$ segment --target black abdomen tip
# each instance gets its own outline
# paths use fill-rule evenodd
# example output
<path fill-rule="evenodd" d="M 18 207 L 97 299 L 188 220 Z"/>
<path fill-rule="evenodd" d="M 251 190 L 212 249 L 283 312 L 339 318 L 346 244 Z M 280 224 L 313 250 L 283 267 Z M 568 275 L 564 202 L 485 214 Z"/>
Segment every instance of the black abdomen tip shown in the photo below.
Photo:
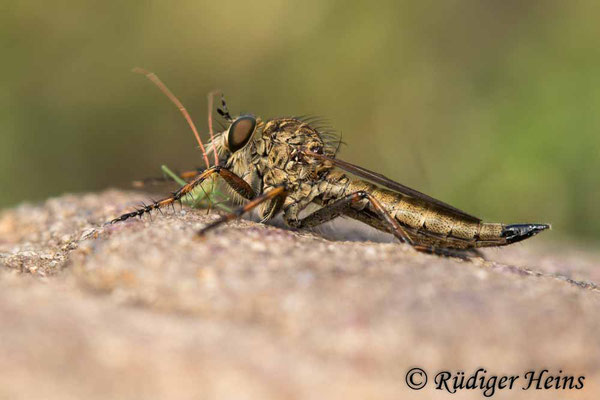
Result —
<path fill-rule="evenodd" d="M 502 237 L 506 238 L 508 244 L 518 242 L 533 236 L 540 232 L 550 228 L 551 226 L 547 224 L 514 224 L 505 226 L 502 232 Z"/>

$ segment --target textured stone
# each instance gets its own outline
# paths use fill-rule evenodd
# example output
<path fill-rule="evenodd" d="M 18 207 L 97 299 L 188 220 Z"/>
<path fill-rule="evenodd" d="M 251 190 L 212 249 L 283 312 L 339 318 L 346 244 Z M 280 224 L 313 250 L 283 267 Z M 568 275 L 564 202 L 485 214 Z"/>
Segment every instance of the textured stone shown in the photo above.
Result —
<path fill-rule="evenodd" d="M 473 372 L 483 366 L 489 374 L 521 375 L 533 369 L 586 377 L 584 389 L 560 391 L 502 391 L 503 396 L 530 398 L 600 398 L 600 385 L 600 271 L 597 252 L 553 244 L 551 232 L 516 246 L 486 252 L 489 262 L 478 259 L 468 262 L 417 253 L 405 245 L 364 241 L 332 241 L 310 232 L 297 232 L 247 221 L 233 222 L 198 241 L 193 233 L 217 215 L 184 208 L 104 227 L 103 223 L 145 200 L 148 195 L 115 191 L 51 199 L 40 205 L 21 205 L 0 214 L 0 398 L 54 399 L 157 398 L 195 399 L 200 398 L 264 399 L 293 398 L 449 398 L 449 393 L 433 390 L 433 375 L 441 370 Z M 406 388 L 405 373 L 416 365 L 430 373 L 430 383 L 419 393 Z M 482 398 L 481 390 L 464 390 L 457 394 L 460 398 Z M 356 237 L 343 226 L 332 235 L 343 238 Z"/>

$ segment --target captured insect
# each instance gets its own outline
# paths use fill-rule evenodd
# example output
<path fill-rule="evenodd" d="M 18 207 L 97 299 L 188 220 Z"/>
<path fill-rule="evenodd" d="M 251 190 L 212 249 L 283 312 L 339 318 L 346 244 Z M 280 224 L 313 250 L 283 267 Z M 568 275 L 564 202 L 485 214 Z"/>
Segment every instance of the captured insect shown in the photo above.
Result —
<path fill-rule="evenodd" d="M 256 208 L 263 223 L 281 213 L 287 226 L 298 229 L 315 227 L 340 216 L 352 218 L 379 230 L 393 234 L 400 242 L 409 244 L 418 251 L 443 255 L 461 256 L 470 252 L 476 254 L 478 248 L 508 245 L 529 238 L 550 227 L 546 224 L 514 224 L 488 223 L 441 201 L 392 180 L 380 174 L 336 158 L 341 140 L 309 118 L 294 117 L 265 120 L 251 114 L 231 116 L 223 96 L 217 112 L 226 122 L 228 128 L 214 134 L 212 119 L 213 93 L 209 94 L 209 125 L 210 141 L 204 145 L 191 118 L 185 108 L 155 74 L 136 68 L 157 85 L 182 112 L 198 141 L 207 169 L 181 174 L 187 183 L 169 196 L 114 219 L 112 223 L 123 221 L 170 205 L 181 200 L 208 179 L 219 176 L 232 192 L 234 199 L 245 204 L 204 227 L 196 234 L 201 235 Z M 320 206 L 318 210 L 304 217 L 299 214 L 312 203 Z M 208 156 L 212 152 L 214 156 L 214 165 L 210 165 Z"/>

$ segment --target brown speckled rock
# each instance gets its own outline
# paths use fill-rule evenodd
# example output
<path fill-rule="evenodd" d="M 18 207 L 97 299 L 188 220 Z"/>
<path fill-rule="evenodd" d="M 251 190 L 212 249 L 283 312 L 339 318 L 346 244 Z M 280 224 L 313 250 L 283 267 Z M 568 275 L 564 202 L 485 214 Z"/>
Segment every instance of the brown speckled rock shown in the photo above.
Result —
<path fill-rule="evenodd" d="M 342 398 L 347 399 L 450 398 L 448 393 L 434 389 L 434 374 L 441 370 L 473 372 L 483 366 L 489 374 L 521 375 L 513 391 L 500 390 L 499 398 L 600 398 L 600 268 L 598 253 L 549 245 L 552 235 L 542 235 L 519 246 L 486 252 L 489 262 L 478 259 L 468 262 L 416 253 L 406 246 L 393 243 L 331 241 L 311 233 L 286 230 L 247 221 L 234 222 L 201 240 L 193 238 L 196 230 L 217 216 L 186 209 L 108 226 L 102 223 L 146 199 L 147 195 L 110 191 L 104 193 L 54 198 L 40 205 L 23 205 L 0 214 L 0 399 L 213 398 L 249 399 L 310 398 Z M 554 374 L 585 376 L 583 390 L 521 390 L 525 371 L 545 369 Z M 417 365 L 429 373 L 429 384 L 419 392 L 410 391 L 405 382 L 406 371 Z M 462 390 L 455 398 L 482 398 L 482 390 Z"/>

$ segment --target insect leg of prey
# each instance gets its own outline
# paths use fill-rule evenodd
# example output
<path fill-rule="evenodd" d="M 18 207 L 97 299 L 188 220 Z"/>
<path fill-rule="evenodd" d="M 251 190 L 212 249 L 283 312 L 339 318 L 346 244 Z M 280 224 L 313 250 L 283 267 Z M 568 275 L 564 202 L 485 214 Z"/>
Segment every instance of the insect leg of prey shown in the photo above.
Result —
<path fill-rule="evenodd" d="M 138 188 L 143 188 L 143 187 L 157 184 L 161 184 L 172 181 L 174 179 L 169 176 L 163 176 L 161 177 L 152 177 L 134 181 L 132 183 L 133 187 Z M 190 182 L 194 178 L 203 172 L 204 170 L 199 168 L 199 169 L 181 172 L 175 176 L 184 181 L 186 182 L 182 186 Z"/>

